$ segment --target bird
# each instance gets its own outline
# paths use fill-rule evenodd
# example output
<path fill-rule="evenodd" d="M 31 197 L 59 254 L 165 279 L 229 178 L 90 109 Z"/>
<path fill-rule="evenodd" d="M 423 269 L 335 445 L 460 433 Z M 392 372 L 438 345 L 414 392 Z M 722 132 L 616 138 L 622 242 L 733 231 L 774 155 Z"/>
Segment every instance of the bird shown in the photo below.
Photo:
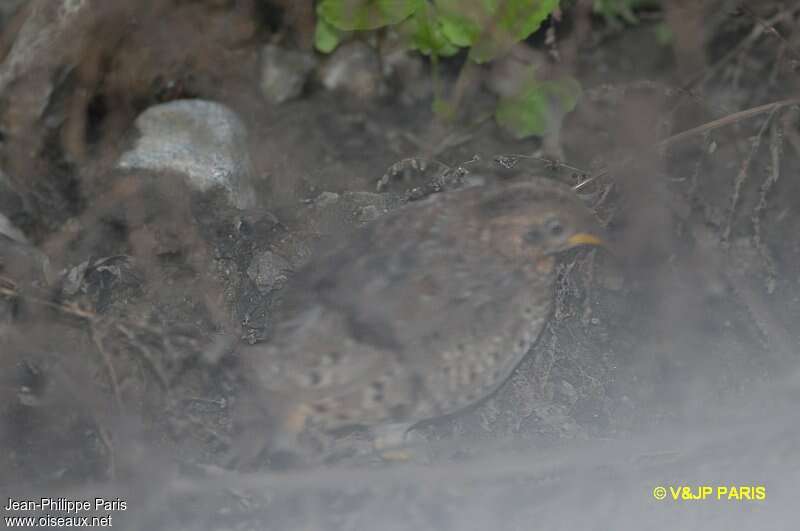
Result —
<path fill-rule="evenodd" d="M 268 446 L 281 449 L 296 449 L 299 435 L 306 430 L 332 434 L 347 428 L 364 428 L 375 433 L 376 449 L 402 445 L 402 435 L 419 422 L 451 415 L 491 395 L 506 381 L 537 339 L 549 318 L 555 296 L 557 255 L 578 246 L 604 246 L 603 227 L 568 185 L 547 178 L 532 177 L 514 182 L 505 181 L 447 191 L 404 205 L 360 228 L 297 271 L 289 282 L 270 341 L 248 346 L 241 356 L 274 421 Z"/>

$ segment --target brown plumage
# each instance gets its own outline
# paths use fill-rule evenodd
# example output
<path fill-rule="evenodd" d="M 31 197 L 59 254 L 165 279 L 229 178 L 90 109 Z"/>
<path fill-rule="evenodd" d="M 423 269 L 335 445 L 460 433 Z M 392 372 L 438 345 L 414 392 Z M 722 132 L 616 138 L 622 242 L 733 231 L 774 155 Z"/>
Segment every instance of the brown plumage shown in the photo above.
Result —
<path fill-rule="evenodd" d="M 554 295 L 555 254 L 580 244 L 599 244 L 597 221 L 568 187 L 548 179 L 534 179 L 525 182 L 466 188 L 436 195 L 424 201 L 409 204 L 363 227 L 336 249 L 317 258 L 294 276 L 288 288 L 283 312 L 271 343 L 249 347 L 246 355 L 255 381 L 267 394 L 268 407 L 280 420 L 274 441 L 289 441 L 307 426 L 323 431 L 352 426 L 375 428 L 396 424 L 410 426 L 423 420 L 453 413 L 491 394 L 506 380 L 536 340 L 549 316 Z"/>

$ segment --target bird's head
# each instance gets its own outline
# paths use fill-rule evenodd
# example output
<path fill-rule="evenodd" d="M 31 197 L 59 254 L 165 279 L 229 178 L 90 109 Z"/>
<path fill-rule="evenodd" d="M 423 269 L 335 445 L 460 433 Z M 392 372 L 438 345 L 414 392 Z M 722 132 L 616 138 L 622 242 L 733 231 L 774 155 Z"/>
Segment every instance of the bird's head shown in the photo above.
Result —
<path fill-rule="evenodd" d="M 604 246 L 604 232 L 597 219 L 568 186 L 550 179 L 536 178 L 525 181 L 498 187 L 483 195 L 477 204 L 480 214 L 482 227 L 481 238 L 503 255 L 513 259 L 540 258 L 562 252 L 581 245 Z"/>

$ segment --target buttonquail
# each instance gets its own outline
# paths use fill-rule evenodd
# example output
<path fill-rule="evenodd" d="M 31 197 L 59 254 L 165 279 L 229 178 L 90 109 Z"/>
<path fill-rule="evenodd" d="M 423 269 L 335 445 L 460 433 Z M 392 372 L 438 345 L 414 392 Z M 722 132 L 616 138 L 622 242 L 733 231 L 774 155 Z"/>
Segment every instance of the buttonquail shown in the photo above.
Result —
<path fill-rule="evenodd" d="M 266 407 L 278 420 L 272 447 L 294 446 L 296 436 L 307 427 L 322 433 L 356 425 L 380 431 L 382 427 L 401 426 L 407 428 L 420 421 L 453 413 L 488 396 L 506 380 L 536 340 L 551 312 L 555 279 L 555 254 L 582 244 L 602 245 L 597 221 L 569 187 L 552 180 L 537 178 L 522 182 L 477 186 L 439 194 L 396 210 L 355 232 L 342 245 L 314 260 L 292 278 L 272 342 L 248 347 L 244 355 L 257 386 L 265 392 Z"/>

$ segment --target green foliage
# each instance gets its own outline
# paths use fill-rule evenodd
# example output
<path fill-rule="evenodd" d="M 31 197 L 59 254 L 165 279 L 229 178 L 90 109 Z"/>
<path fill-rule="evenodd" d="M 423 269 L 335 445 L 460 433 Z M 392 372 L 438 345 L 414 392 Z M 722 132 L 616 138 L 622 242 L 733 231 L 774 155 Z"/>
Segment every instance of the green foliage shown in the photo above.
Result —
<path fill-rule="evenodd" d="M 426 0 L 322 0 L 318 7 L 318 13 L 331 25 L 339 29 L 347 31 L 376 29 L 401 22 L 412 14 L 424 4 Z"/>
<path fill-rule="evenodd" d="M 475 0 L 468 2 L 461 0 L 434 0 L 439 12 L 444 35 L 457 46 L 470 47 L 470 59 L 479 63 L 488 61 L 510 48 L 513 44 L 526 38 L 536 31 L 542 23 L 558 6 L 559 0 Z"/>
<path fill-rule="evenodd" d="M 453 55 L 460 48 L 470 47 L 470 59 L 479 63 L 491 60 L 514 44 L 530 36 L 558 6 L 559 0 L 322 0 L 318 6 L 317 12 L 319 16 L 315 42 L 319 51 L 328 52 L 334 49 L 338 41 L 332 29 L 344 31 L 372 30 L 387 26 L 397 26 L 400 31 L 409 37 L 410 47 L 428 55 L 433 54 L 444 56 Z"/>
<path fill-rule="evenodd" d="M 314 43 L 316 49 L 324 53 L 330 53 L 335 49 L 342 40 L 343 32 L 339 30 L 327 22 L 323 17 L 319 17 L 315 26 Z"/>
<path fill-rule="evenodd" d="M 515 95 L 501 99 L 495 111 L 495 117 L 498 123 L 519 138 L 535 135 L 541 136 L 550 133 L 554 133 L 559 129 L 565 115 L 574 109 L 580 97 L 582 91 L 579 82 L 571 77 L 565 77 L 557 80 L 539 81 L 532 76 L 530 80 L 522 86 L 521 90 Z"/>
<path fill-rule="evenodd" d="M 434 112 L 443 119 L 452 119 L 457 113 L 456 104 L 440 97 L 436 65 L 438 58 L 453 55 L 463 48 L 469 48 L 469 60 L 478 63 L 487 62 L 497 57 L 538 30 L 543 22 L 559 6 L 559 0 L 320 0 L 317 9 L 318 18 L 315 34 L 315 46 L 320 52 L 328 53 L 334 50 L 348 32 L 372 30 L 391 25 L 403 37 L 408 48 L 433 57 L 435 93 Z M 539 82 L 531 76 L 530 82 L 525 83 L 518 94 L 501 99 L 495 113 L 496 120 L 518 137 L 547 134 L 559 128 L 564 115 L 575 107 L 581 91 L 579 83 L 572 78 Z M 620 4 L 627 5 L 646 0 L 596 0 L 594 8 L 616 13 Z"/>
<path fill-rule="evenodd" d="M 621 21 L 634 25 L 640 21 L 633 10 L 648 7 L 657 7 L 661 0 L 594 0 L 593 5 L 594 12 L 603 16 L 608 24 L 615 26 L 621 25 Z"/>
<path fill-rule="evenodd" d="M 459 49 L 445 34 L 435 6 L 426 2 L 423 6 L 419 9 L 408 19 L 399 26 L 399 31 L 406 37 L 410 47 L 426 55 L 445 57 L 454 55 Z"/>

